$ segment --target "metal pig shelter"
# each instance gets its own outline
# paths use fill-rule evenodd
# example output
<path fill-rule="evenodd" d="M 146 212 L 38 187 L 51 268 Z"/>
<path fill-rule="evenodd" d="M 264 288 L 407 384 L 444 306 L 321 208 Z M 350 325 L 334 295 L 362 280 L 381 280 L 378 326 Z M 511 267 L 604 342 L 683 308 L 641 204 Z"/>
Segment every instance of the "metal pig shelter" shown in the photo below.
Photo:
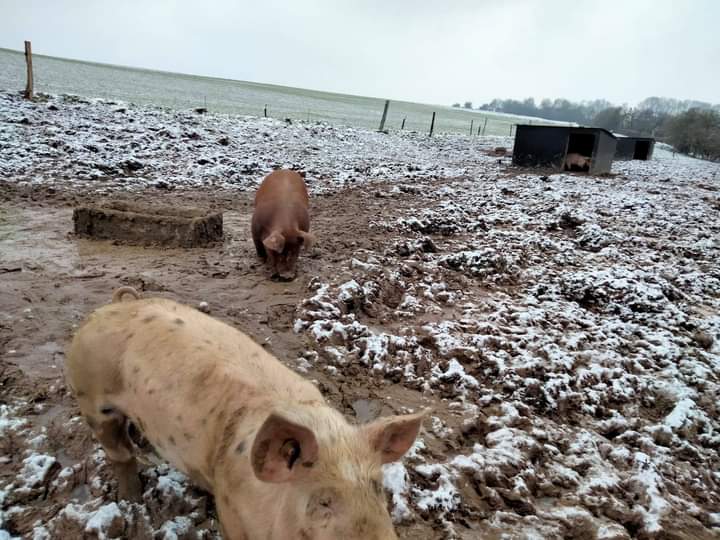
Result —
<path fill-rule="evenodd" d="M 633 137 L 616 134 L 617 140 L 617 147 L 615 155 L 615 159 L 622 160 L 651 160 L 654 151 L 655 139 L 648 137 Z"/>
<path fill-rule="evenodd" d="M 591 158 L 590 166 L 583 169 L 590 174 L 600 174 L 609 173 L 616 150 L 617 140 L 613 134 L 601 128 L 558 126 L 518 125 L 516 131 L 513 153 L 513 163 L 520 166 L 539 166 L 550 167 L 560 171 L 565 170 L 565 162 L 567 154 L 574 153 Z"/>

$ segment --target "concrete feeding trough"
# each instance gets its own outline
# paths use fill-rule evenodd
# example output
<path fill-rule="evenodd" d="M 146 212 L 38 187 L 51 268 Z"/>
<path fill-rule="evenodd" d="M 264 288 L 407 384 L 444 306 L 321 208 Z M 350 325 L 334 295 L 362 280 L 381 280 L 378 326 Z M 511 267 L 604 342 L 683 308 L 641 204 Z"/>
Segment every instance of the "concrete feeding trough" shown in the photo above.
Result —
<path fill-rule="evenodd" d="M 136 245 L 160 245 L 166 247 L 181 247 L 185 248 L 202 247 L 223 240 L 223 213 L 209 212 L 194 208 L 181 208 L 158 206 L 143 206 L 122 202 L 112 202 L 76 208 L 73 213 L 74 231 L 76 235 L 95 239 L 116 240 Z"/>

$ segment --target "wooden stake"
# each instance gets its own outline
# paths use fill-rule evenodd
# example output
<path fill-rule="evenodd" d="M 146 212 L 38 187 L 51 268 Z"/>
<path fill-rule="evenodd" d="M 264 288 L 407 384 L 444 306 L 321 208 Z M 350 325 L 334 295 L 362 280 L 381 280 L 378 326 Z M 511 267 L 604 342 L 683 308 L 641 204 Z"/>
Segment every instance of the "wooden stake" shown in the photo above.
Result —
<path fill-rule="evenodd" d="M 485 118 L 482 130 L 482 134 L 484 137 L 486 130 L 487 123 L 488 121 L 488 117 L 485 117 Z"/>
<path fill-rule="evenodd" d="M 404 130 L 405 125 L 406 121 L 406 117 L 404 117 L 402 121 L 401 130 Z"/>
<path fill-rule="evenodd" d="M 471 119 L 470 132 L 470 136 L 474 135 L 473 134 L 473 129 L 474 119 Z"/>
<path fill-rule="evenodd" d="M 33 72 L 32 63 L 32 56 L 31 41 L 25 41 L 25 53 L 27 68 L 27 82 L 24 97 L 31 100 L 34 96 Z"/>
<path fill-rule="evenodd" d="M 386 100 L 384 106 L 384 108 L 381 120 L 380 126 L 378 131 L 382 132 L 384 129 L 385 124 L 387 116 L 390 100 Z"/>
<path fill-rule="evenodd" d="M 431 123 L 429 136 L 432 136 L 434 130 L 434 126 L 435 122 L 436 112 L 433 112 L 432 117 Z"/>
<path fill-rule="evenodd" d="M 265 104 L 264 109 L 264 117 L 267 117 L 267 104 Z"/>

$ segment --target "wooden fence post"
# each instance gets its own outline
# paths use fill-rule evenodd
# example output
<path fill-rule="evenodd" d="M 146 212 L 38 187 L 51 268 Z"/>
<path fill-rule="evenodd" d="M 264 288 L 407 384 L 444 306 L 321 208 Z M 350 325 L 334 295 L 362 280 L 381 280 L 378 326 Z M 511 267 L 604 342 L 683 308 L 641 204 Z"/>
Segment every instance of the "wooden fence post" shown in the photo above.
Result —
<path fill-rule="evenodd" d="M 404 117 L 402 121 L 401 130 L 404 130 L 406 119 L 406 117 Z"/>
<path fill-rule="evenodd" d="M 384 128 L 387 116 L 390 100 L 386 100 L 384 106 L 384 108 L 380 124 L 379 130 L 377 130 L 381 132 L 384 131 Z"/>
<path fill-rule="evenodd" d="M 265 104 L 264 109 L 264 117 L 267 117 L 267 104 Z"/>
<path fill-rule="evenodd" d="M 436 112 L 433 112 L 432 117 L 429 135 L 431 137 L 433 133 L 434 129 L 435 120 L 436 116 Z"/>
<path fill-rule="evenodd" d="M 25 49 L 25 53 L 27 69 L 27 82 L 24 97 L 27 99 L 33 99 L 34 95 L 34 84 L 33 77 L 32 58 L 31 41 L 24 41 Z"/>
<path fill-rule="evenodd" d="M 474 119 L 471 119 L 470 132 L 470 136 L 474 135 L 473 134 L 473 129 Z"/>
<path fill-rule="evenodd" d="M 486 115 L 484 122 L 482 130 L 482 135 L 484 136 L 486 132 L 486 128 L 488 120 L 488 118 Z"/>
<path fill-rule="evenodd" d="M 512 136 L 513 124 L 510 124 L 510 131 L 509 135 Z"/>

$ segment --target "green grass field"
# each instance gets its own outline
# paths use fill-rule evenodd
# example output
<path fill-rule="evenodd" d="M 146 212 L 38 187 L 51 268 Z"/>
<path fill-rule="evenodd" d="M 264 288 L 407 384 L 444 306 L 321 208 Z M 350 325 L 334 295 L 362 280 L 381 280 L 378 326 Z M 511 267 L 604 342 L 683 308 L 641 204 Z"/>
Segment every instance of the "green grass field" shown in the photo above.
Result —
<path fill-rule="evenodd" d="M 33 59 L 36 92 L 65 93 L 174 108 L 208 107 L 209 111 L 262 116 L 266 104 L 268 116 L 275 117 L 329 122 L 333 124 L 378 129 L 384 104 L 382 99 L 332 93 L 266 84 L 164 72 L 56 58 L 34 54 Z M 435 133 L 452 132 L 469 134 L 472 120 L 476 134 L 478 126 L 485 126 L 485 135 L 509 135 L 513 124 L 530 122 L 538 124 L 554 122 L 508 115 L 458 109 L 446 106 L 397 101 L 391 101 L 385 128 L 392 131 L 399 129 L 405 117 L 405 130 L 429 131 L 433 110 L 436 114 Z M 23 89 L 25 85 L 25 62 L 23 53 L 0 48 L 0 89 Z"/>

